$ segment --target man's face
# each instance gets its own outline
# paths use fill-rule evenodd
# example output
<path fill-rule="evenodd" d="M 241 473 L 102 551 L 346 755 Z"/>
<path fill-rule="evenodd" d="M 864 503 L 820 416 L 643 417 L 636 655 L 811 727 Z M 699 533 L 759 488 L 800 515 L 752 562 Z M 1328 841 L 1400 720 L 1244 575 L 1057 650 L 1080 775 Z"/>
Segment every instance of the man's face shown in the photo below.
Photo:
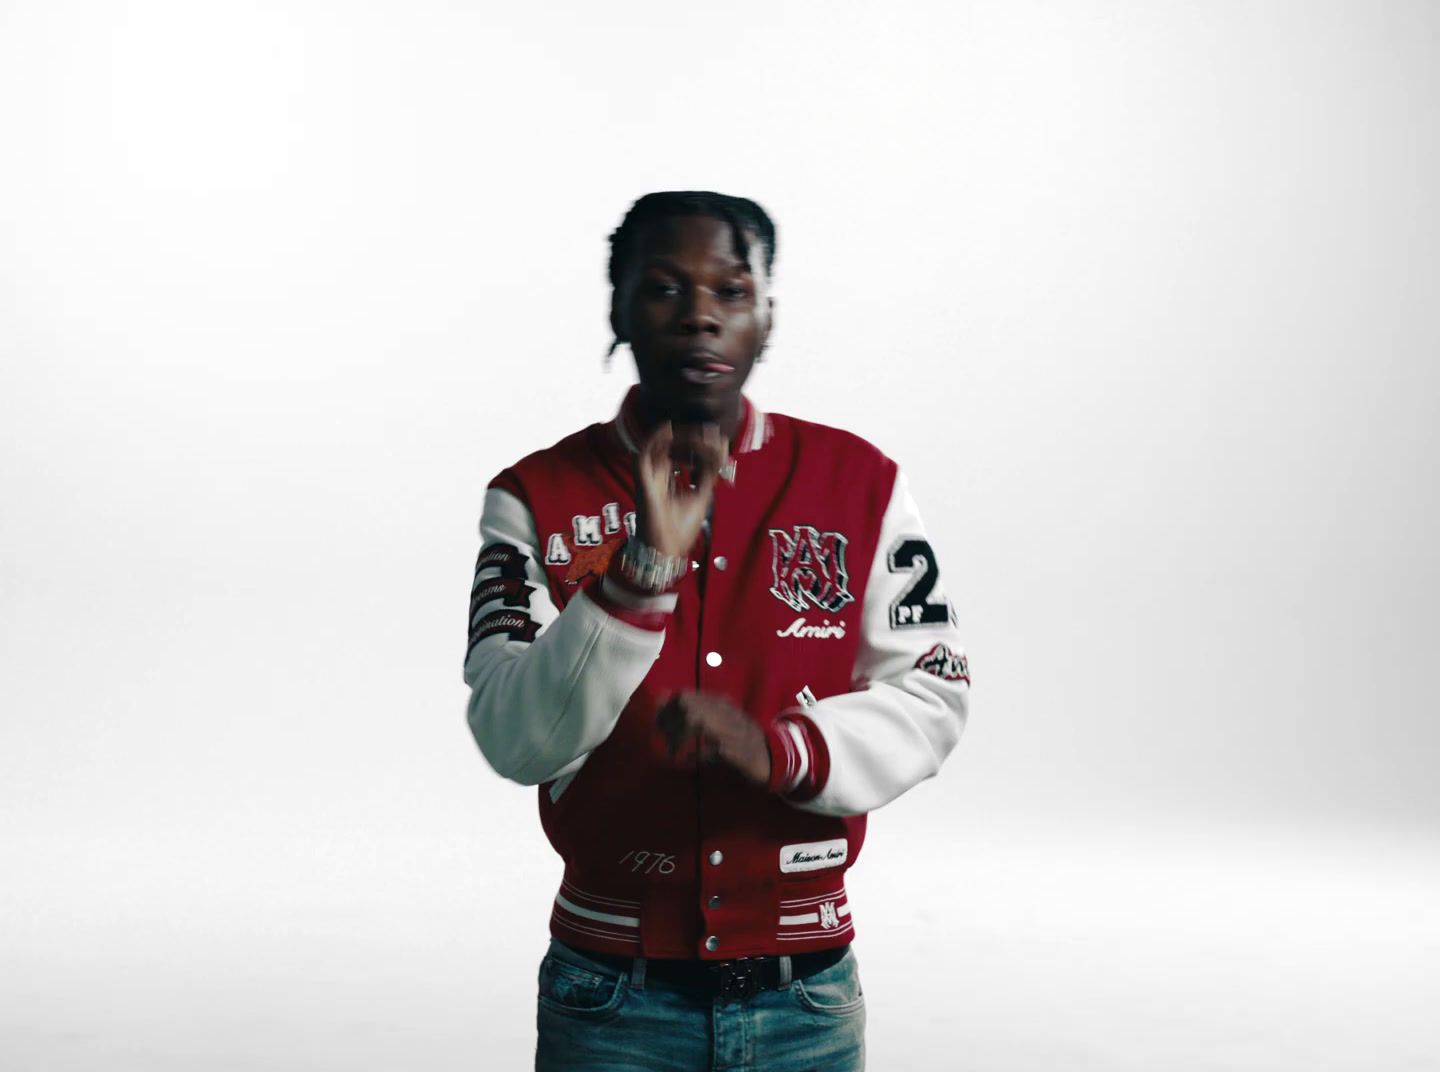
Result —
<path fill-rule="evenodd" d="M 740 412 L 740 393 L 769 331 L 772 302 L 764 292 L 764 250 L 753 235 L 746 234 L 754 275 L 738 259 L 729 223 L 706 216 L 688 215 L 663 219 L 646 225 L 612 303 L 612 324 L 618 337 L 628 341 L 634 354 L 645 400 L 654 417 L 684 423 L 713 420 L 732 433 Z"/>

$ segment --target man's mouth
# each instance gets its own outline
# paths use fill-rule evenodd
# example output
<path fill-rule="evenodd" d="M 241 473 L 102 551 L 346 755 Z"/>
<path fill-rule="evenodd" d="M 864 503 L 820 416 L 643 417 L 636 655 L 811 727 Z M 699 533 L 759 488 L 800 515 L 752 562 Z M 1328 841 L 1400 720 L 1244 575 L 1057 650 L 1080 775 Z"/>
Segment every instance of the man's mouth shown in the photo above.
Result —
<path fill-rule="evenodd" d="M 699 384 L 710 383 L 734 372 L 734 366 L 715 355 L 707 352 L 688 354 L 685 363 L 680 370 L 680 377 L 688 383 Z"/>

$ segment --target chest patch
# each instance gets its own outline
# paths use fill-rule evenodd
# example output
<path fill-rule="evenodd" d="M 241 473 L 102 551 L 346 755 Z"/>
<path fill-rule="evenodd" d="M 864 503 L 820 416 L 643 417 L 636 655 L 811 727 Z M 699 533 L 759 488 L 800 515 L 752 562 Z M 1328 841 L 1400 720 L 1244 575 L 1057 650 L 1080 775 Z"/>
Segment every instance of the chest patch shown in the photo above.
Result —
<path fill-rule="evenodd" d="M 811 871 L 844 865 L 848 857 L 848 844 L 846 839 L 840 838 L 827 841 L 786 845 L 781 848 L 779 856 L 780 872 L 787 873 Z"/>
<path fill-rule="evenodd" d="M 568 563 L 564 580 L 567 584 L 578 585 L 591 575 L 600 576 L 604 575 L 614 554 L 623 545 L 623 540 L 614 540 L 597 546 L 576 548 Z"/>
<path fill-rule="evenodd" d="M 579 586 L 587 577 L 604 575 L 611 558 L 627 537 L 634 534 L 636 525 L 635 511 L 622 512 L 619 503 L 611 502 L 604 505 L 600 513 L 595 515 L 577 514 L 572 517 L 570 532 L 551 532 L 546 541 L 545 563 L 549 566 L 567 566 L 563 580 L 566 584 Z"/>
<path fill-rule="evenodd" d="M 848 588 L 848 574 L 845 563 L 846 537 L 837 531 L 821 531 L 812 526 L 796 525 L 791 532 L 771 528 L 773 585 L 768 591 L 797 612 L 804 612 L 809 606 L 833 614 L 855 600 Z"/>

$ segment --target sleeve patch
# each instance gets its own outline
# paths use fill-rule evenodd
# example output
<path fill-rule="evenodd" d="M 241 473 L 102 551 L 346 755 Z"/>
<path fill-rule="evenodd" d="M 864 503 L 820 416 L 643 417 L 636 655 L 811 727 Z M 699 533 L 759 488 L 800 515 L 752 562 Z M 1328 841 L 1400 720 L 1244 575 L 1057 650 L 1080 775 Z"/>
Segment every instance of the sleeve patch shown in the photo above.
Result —
<path fill-rule="evenodd" d="M 903 629 L 921 626 L 941 626 L 953 623 L 953 609 L 947 600 L 933 598 L 932 593 L 939 578 L 939 572 L 934 553 L 929 542 L 917 536 L 901 536 L 895 541 L 888 554 L 887 564 L 891 573 L 911 573 L 911 583 L 895 598 L 890 607 L 890 624 L 892 629 Z"/>
<path fill-rule="evenodd" d="M 470 612 L 472 621 L 476 612 L 483 604 L 499 599 L 504 607 L 530 607 L 530 596 L 534 589 L 519 578 L 503 577 L 493 577 L 478 581 L 472 593 Z"/>
<path fill-rule="evenodd" d="M 488 637 L 503 633 L 508 634 L 511 639 L 527 642 L 533 642 L 540 626 L 524 612 L 509 610 L 500 610 L 492 613 L 481 619 L 472 629 L 469 646 L 471 650 L 480 642 Z"/>
<path fill-rule="evenodd" d="M 945 680 L 952 681 L 963 680 L 968 686 L 970 682 L 967 658 L 963 652 L 957 654 L 944 644 L 937 644 L 919 658 L 915 664 L 916 668 Z"/>
<path fill-rule="evenodd" d="M 526 575 L 525 571 L 526 557 L 513 545 L 506 543 L 493 543 L 482 548 L 476 562 L 476 572 L 491 568 L 499 568 L 501 577 L 522 578 Z"/>

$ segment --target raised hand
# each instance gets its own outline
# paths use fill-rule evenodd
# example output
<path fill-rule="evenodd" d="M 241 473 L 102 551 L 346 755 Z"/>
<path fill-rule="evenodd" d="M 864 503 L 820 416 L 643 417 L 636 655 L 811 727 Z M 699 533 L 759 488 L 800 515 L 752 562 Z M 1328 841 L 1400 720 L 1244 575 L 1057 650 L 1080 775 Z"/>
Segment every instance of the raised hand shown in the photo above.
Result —
<path fill-rule="evenodd" d="M 716 424 L 682 425 L 678 430 L 668 420 L 658 425 L 635 456 L 636 504 L 636 533 L 640 540 L 665 556 L 686 557 L 698 536 L 712 500 L 717 478 L 728 457 L 728 442 Z"/>

